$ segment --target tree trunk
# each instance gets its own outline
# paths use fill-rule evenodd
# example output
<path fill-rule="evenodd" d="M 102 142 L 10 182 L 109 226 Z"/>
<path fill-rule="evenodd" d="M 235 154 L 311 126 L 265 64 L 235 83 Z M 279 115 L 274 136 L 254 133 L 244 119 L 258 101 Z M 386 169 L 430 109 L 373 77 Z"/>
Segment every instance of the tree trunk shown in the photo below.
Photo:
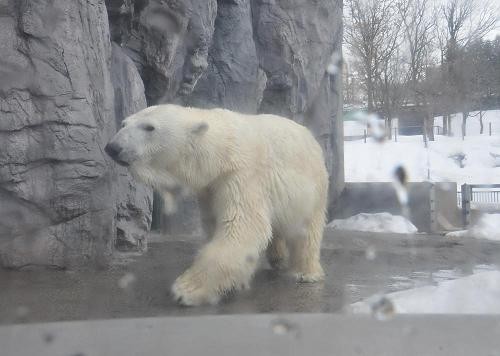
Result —
<path fill-rule="evenodd" d="M 467 118 L 469 113 L 464 111 L 463 113 L 462 111 L 462 128 L 461 126 L 462 132 L 462 138 L 465 138 L 466 134 L 466 126 Z"/>
<path fill-rule="evenodd" d="M 423 129 L 422 131 L 424 143 L 424 147 L 426 148 L 428 147 L 427 132 L 428 129 L 427 128 L 428 124 L 426 119 L 424 117 L 423 122 Z"/>
<path fill-rule="evenodd" d="M 392 120 L 389 116 L 389 118 L 386 118 L 386 135 L 388 140 L 392 140 Z"/>
<path fill-rule="evenodd" d="M 367 83 L 367 88 L 368 112 L 372 112 L 374 107 L 374 86 L 373 79 L 369 74 L 367 77 L 366 85 Z"/>
<path fill-rule="evenodd" d="M 433 119 L 432 115 L 427 115 L 426 118 L 427 124 L 428 136 L 430 141 L 434 141 L 435 140 L 434 135 L 434 130 Z"/>
<path fill-rule="evenodd" d="M 448 133 L 448 114 L 443 114 L 442 122 L 443 128 L 443 135 L 447 135 Z"/>
<path fill-rule="evenodd" d="M 480 134 L 482 135 L 484 131 L 483 115 L 483 111 L 479 111 L 480 128 Z"/>
<path fill-rule="evenodd" d="M 368 107 L 367 105 L 368 112 L 373 112 L 374 107 L 373 100 L 373 89 L 368 86 L 367 95 L 368 103 Z"/>

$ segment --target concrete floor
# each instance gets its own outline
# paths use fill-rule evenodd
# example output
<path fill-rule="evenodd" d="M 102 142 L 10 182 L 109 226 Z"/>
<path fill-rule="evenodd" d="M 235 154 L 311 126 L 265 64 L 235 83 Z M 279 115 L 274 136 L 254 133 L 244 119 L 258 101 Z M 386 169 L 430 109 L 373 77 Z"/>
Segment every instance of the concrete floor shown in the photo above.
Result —
<path fill-rule="evenodd" d="M 250 290 L 226 298 L 220 305 L 191 308 L 179 307 L 169 297 L 169 288 L 173 281 L 190 263 L 199 245 L 193 241 L 150 242 L 147 254 L 122 256 L 107 271 L 56 271 L 52 270 L 0 271 L 0 324 L 35 322 L 164 316 L 222 314 L 281 313 L 333 313 L 341 311 L 347 305 L 380 292 L 390 292 L 435 283 L 438 278 L 453 278 L 470 274 L 477 268 L 500 269 L 500 244 L 481 240 L 470 240 L 458 242 L 436 235 L 421 235 L 402 237 L 398 235 L 326 231 L 322 258 L 327 277 L 325 283 L 313 284 L 298 284 L 285 276 L 269 269 L 265 263 L 257 273 Z"/>

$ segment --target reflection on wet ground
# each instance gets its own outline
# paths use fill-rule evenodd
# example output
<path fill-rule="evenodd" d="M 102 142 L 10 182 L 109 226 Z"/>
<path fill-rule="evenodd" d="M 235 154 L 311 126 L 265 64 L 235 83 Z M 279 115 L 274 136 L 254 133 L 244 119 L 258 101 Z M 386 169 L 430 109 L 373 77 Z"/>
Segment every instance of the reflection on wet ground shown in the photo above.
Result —
<path fill-rule="evenodd" d="M 93 272 L 87 271 L 50 271 L 44 270 L 0 271 L 0 323 L 69 320 L 77 320 L 178 315 L 307 312 L 341 312 L 345 306 L 379 293 L 386 293 L 428 285 L 433 285 L 443 280 L 454 279 L 481 271 L 500 269 L 500 243 L 472 239 L 459 241 L 435 235 L 419 235 L 404 237 L 398 235 L 327 231 L 322 256 L 323 264 L 327 273 L 326 282 L 318 284 L 298 284 L 286 276 L 269 269 L 265 263 L 257 273 L 250 290 L 226 298 L 220 305 L 195 308 L 178 307 L 169 297 L 169 288 L 174 280 L 190 263 L 200 243 L 185 241 L 151 243 L 146 255 L 133 255 L 118 259 L 109 270 Z"/>
<path fill-rule="evenodd" d="M 396 291 L 413 288 L 416 288 L 428 285 L 436 285 L 440 282 L 448 280 L 452 280 L 467 276 L 471 274 L 474 274 L 482 272 L 498 270 L 499 269 L 497 265 L 478 264 L 472 268 L 472 272 L 469 268 L 465 270 L 461 268 L 447 269 L 440 270 L 433 272 L 427 272 L 415 271 L 409 276 L 397 276 L 391 277 L 392 282 L 389 286 L 389 291 Z"/>

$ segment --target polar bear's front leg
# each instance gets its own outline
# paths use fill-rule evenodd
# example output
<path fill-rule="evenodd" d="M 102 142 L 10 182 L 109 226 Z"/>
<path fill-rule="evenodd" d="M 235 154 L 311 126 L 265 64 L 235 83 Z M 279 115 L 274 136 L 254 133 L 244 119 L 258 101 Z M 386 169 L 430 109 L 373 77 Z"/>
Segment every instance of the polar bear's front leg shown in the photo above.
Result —
<path fill-rule="evenodd" d="M 271 226 L 267 219 L 258 210 L 253 214 L 250 209 L 238 211 L 231 219 L 223 220 L 217 227 L 213 239 L 199 253 L 192 266 L 183 273 L 175 282 L 172 288 L 172 293 L 175 300 L 182 305 L 191 306 L 206 304 L 216 304 L 224 294 L 233 290 L 247 289 L 258 263 L 260 254 L 267 246 L 271 235 Z"/>
<path fill-rule="evenodd" d="M 288 265 L 289 254 L 288 249 L 286 245 L 286 241 L 282 237 L 277 234 L 277 236 L 273 236 L 273 238 L 266 251 L 267 259 L 272 268 L 278 270 L 285 270 Z"/>

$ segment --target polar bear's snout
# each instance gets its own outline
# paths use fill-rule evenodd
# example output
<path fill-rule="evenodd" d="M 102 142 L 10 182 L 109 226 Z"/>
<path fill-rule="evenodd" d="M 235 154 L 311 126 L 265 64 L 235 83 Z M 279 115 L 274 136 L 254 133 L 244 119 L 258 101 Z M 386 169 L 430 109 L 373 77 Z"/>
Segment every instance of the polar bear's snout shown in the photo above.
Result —
<path fill-rule="evenodd" d="M 129 166 L 141 158 L 144 153 L 144 148 L 147 144 L 149 137 L 146 137 L 147 134 L 145 130 L 138 130 L 135 124 L 120 129 L 104 148 L 105 152 L 117 163 L 123 166 Z"/>
<path fill-rule="evenodd" d="M 123 148 L 116 142 L 112 141 L 105 146 L 105 152 L 117 163 L 123 166 L 129 166 L 129 162 L 122 157 Z"/>
<path fill-rule="evenodd" d="M 118 144 L 115 142 L 109 142 L 105 147 L 105 151 L 112 159 L 116 160 L 119 156 L 120 152 L 122 151 L 122 147 Z"/>

